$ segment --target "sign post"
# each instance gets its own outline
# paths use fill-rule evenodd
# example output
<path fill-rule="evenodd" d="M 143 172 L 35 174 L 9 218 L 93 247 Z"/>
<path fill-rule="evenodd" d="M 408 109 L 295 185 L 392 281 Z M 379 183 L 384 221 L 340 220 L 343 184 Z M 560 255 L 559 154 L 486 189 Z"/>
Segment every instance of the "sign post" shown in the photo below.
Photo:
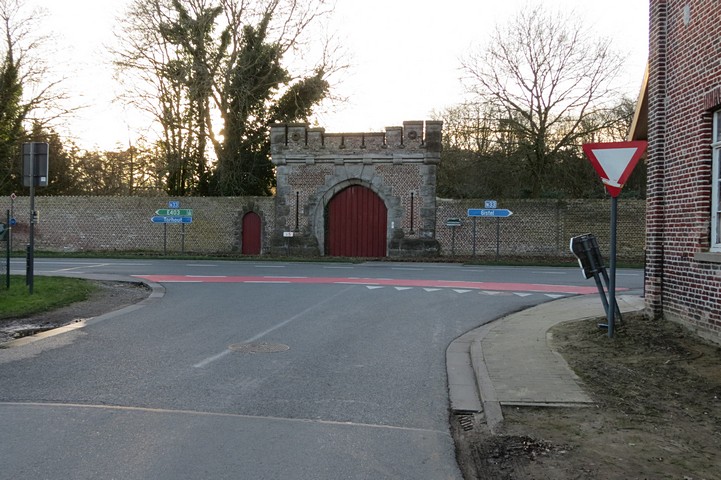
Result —
<path fill-rule="evenodd" d="M 23 180 L 24 186 L 29 186 L 30 190 L 30 209 L 29 242 L 27 249 L 26 276 L 26 282 L 29 289 L 29 293 L 33 295 L 34 283 L 34 226 L 37 221 L 38 217 L 35 207 L 35 186 L 47 186 L 48 182 L 49 164 L 49 144 L 44 142 L 30 142 L 22 144 L 23 162 Z"/>
<path fill-rule="evenodd" d="M 158 223 L 163 224 L 163 249 L 164 255 L 167 255 L 167 224 L 181 224 L 181 253 L 185 254 L 185 225 L 193 222 L 193 209 L 180 209 L 180 201 L 168 201 L 168 208 L 157 209 L 154 216 L 150 219 L 152 223 Z"/>
<path fill-rule="evenodd" d="M 497 208 L 497 200 L 486 200 L 484 203 L 485 208 L 481 209 L 467 209 L 467 216 L 474 218 L 474 225 L 473 252 L 475 256 L 476 247 L 475 242 L 475 232 L 476 218 L 478 217 L 491 218 L 496 218 L 496 259 L 498 259 L 500 254 L 500 218 L 506 218 L 511 216 L 513 212 L 507 209 L 501 209 Z"/>
<path fill-rule="evenodd" d="M 619 142 L 584 144 L 583 151 L 589 159 L 611 197 L 610 240 L 610 269 L 608 287 L 608 297 L 607 321 L 608 337 L 614 337 L 614 323 L 617 307 L 615 296 L 617 225 L 617 198 L 639 160 L 643 155 L 647 147 L 647 141 L 629 141 L 627 142 Z"/>

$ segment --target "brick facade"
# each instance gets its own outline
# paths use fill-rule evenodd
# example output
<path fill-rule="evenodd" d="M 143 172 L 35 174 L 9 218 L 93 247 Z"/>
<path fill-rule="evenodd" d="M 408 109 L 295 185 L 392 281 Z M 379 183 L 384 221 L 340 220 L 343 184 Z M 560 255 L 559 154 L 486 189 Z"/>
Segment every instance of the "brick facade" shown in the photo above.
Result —
<path fill-rule="evenodd" d="M 326 208 L 332 197 L 350 185 L 360 185 L 370 189 L 380 197 L 388 210 L 387 252 L 389 256 L 428 255 L 438 254 L 439 247 L 435 237 L 436 227 L 436 169 L 440 161 L 442 121 L 409 121 L 401 127 L 388 127 L 385 132 L 328 134 L 321 128 L 310 128 L 305 124 L 279 124 L 271 127 L 271 155 L 276 168 L 276 224 L 272 242 L 274 249 L 286 249 L 290 241 L 297 253 L 325 254 L 325 227 L 324 220 Z M 293 232 L 292 241 L 283 236 L 285 232 Z"/>
<path fill-rule="evenodd" d="M 149 222 L 156 210 L 168 207 L 168 197 L 52 197 L 38 196 L 35 208 L 41 213 L 36 228 L 37 250 L 52 252 L 136 252 L 163 253 L 165 244 L 166 253 L 235 254 L 241 251 L 242 217 L 251 210 L 261 216 L 262 232 L 262 254 L 271 253 L 271 238 L 276 234 L 275 219 L 275 199 L 271 197 L 190 197 L 180 199 L 182 208 L 193 208 L 193 223 L 184 226 L 155 224 Z M 570 237 L 586 233 L 595 233 L 603 253 L 608 254 L 610 211 L 609 200 L 539 200 L 499 199 L 499 207 L 513 210 L 512 217 L 499 219 L 477 218 L 475 232 L 475 253 L 479 256 L 494 256 L 498 245 L 500 257 L 572 257 L 567 247 Z M 440 256 L 471 256 L 474 252 L 473 220 L 466 216 L 468 208 L 482 208 L 485 200 L 460 200 L 436 199 L 437 206 L 434 219 Z M 620 258 L 637 261 L 643 259 L 645 205 L 643 200 L 623 200 L 619 202 L 618 227 L 618 253 Z M 13 231 L 13 248 L 17 253 L 24 249 L 28 239 L 29 198 L 24 196 L 15 199 L 14 208 L 18 224 Z M 294 237 L 275 247 L 278 254 L 298 253 Z M 453 231 L 444 224 L 448 218 L 461 218 L 463 225 Z M 0 199 L 0 212 L 4 216 L 11 203 L 6 196 Z M 299 215 L 300 230 L 311 222 L 303 215 Z M 410 230 L 409 219 L 400 228 Z M 421 212 L 414 213 L 420 222 Z M 390 251 L 391 256 L 397 256 L 399 252 Z"/>
<path fill-rule="evenodd" d="M 712 113 L 721 107 L 721 21 L 721 2 L 707 0 L 650 0 L 648 102 L 648 142 L 647 231 L 646 239 L 647 253 L 646 301 L 650 313 L 686 323 L 708 338 L 721 342 L 721 254 L 710 253 L 712 153 Z"/>

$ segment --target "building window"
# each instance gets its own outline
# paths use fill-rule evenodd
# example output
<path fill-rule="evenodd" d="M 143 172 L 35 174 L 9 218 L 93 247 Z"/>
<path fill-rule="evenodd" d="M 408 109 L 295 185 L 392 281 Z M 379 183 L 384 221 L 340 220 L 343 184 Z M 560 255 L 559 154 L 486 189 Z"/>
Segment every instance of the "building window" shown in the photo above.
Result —
<path fill-rule="evenodd" d="M 712 206 L 710 250 L 716 252 L 721 252 L 721 110 L 715 112 L 713 118 L 713 140 L 712 147 L 713 153 L 712 176 Z"/>

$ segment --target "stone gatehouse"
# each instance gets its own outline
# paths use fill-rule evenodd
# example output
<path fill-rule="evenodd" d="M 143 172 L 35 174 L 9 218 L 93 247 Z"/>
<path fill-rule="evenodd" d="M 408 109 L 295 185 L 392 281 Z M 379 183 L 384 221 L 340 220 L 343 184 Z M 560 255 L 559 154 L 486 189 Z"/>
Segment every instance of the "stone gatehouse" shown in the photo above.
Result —
<path fill-rule="evenodd" d="M 327 133 L 321 128 L 311 128 L 306 124 L 279 124 L 271 127 L 271 156 L 276 169 L 275 226 L 271 241 L 271 251 L 343 256 L 388 256 L 435 255 L 439 253 L 439 245 L 436 239 L 436 171 L 441 158 L 442 121 L 407 121 L 400 127 L 388 127 L 384 132 L 362 133 Z"/>

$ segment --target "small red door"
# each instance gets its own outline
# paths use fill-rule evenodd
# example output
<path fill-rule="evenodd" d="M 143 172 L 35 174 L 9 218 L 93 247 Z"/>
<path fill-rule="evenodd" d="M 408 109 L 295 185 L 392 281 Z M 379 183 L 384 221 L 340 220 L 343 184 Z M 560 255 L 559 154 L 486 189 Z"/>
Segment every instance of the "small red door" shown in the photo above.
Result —
<path fill-rule="evenodd" d="M 247 255 L 259 255 L 261 252 L 261 220 L 259 215 L 254 212 L 249 212 L 242 218 L 242 254 Z"/>
<path fill-rule="evenodd" d="M 387 209 L 381 198 L 371 190 L 362 186 L 354 185 L 344 189 L 334 196 L 327 206 L 326 225 L 326 253 L 331 256 L 364 257 L 386 257 Z"/>

